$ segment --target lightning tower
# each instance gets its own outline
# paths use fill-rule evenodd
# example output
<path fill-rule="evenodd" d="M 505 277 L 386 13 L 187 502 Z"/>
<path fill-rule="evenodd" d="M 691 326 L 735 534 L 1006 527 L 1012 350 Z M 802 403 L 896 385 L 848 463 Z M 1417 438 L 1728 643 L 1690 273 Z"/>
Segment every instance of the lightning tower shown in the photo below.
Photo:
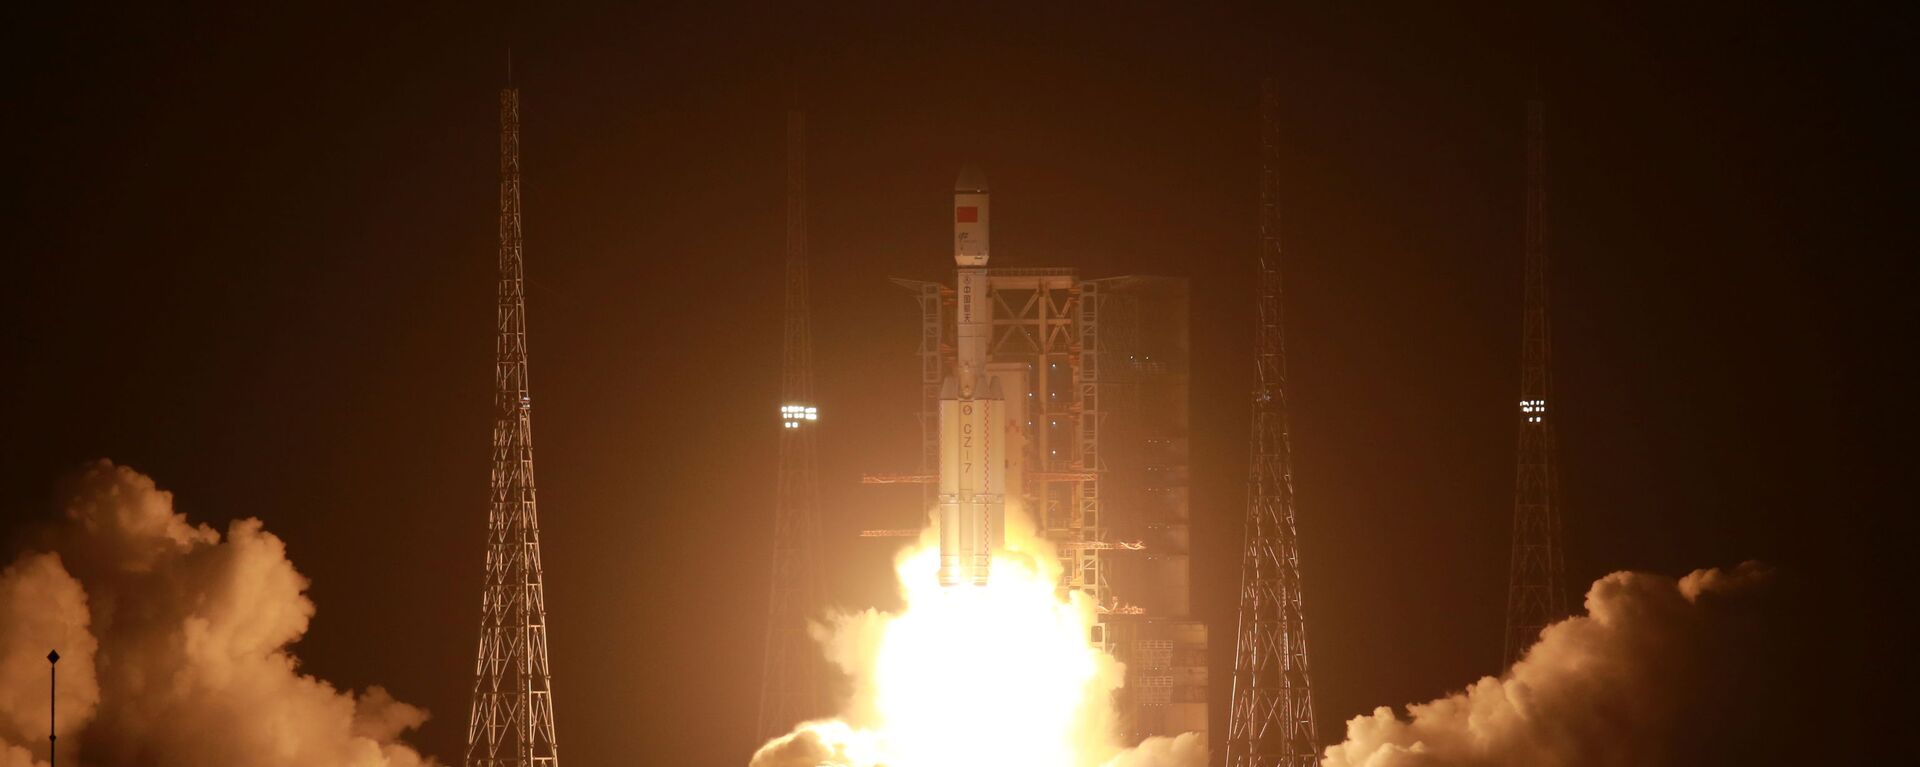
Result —
<path fill-rule="evenodd" d="M 1312 767 L 1320 762 L 1309 675 L 1295 504 L 1291 473 L 1280 263 L 1278 180 L 1278 89 L 1271 78 L 1263 83 L 1260 108 L 1261 136 L 1259 285 L 1255 352 L 1257 383 L 1253 393 L 1248 514 L 1246 518 L 1241 595 L 1226 749 L 1226 767 Z"/>
<path fill-rule="evenodd" d="M 1555 430 L 1549 407 L 1551 386 L 1546 193 L 1545 103 L 1537 99 L 1528 101 L 1526 117 L 1526 205 L 1523 332 L 1521 350 L 1521 396 L 1518 407 L 1518 444 L 1509 592 L 1507 601 L 1504 661 L 1509 666 L 1525 652 L 1545 626 L 1567 615 L 1562 555 Z"/>
<path fill-rule="evenodd" d="M 784 348 L 780 414 L 781 420 L 772 577 L 764 661 L 764 673 L 757 731 L 763 740 L 785 733 L 792 725 L 822 712 L 820 660 L 806 629 L 806 618 L 819 606 L 816 560 L 819 541 L 814 429 L 819 415 L 813 400 L 807 245 L 805 114 L 792 109 L 787 114 L 786 242 Z"/>
<path fill-rule="evenodd" d="M 519 147 L 519 102 L 517 89 L 509 87 L 501 91 L 499 274 L 497 299 L 496 392 L 486 573 L 479 644 L 465 767 L 558 767 L 553 712 L 531 438 L 521 227 Z"/>

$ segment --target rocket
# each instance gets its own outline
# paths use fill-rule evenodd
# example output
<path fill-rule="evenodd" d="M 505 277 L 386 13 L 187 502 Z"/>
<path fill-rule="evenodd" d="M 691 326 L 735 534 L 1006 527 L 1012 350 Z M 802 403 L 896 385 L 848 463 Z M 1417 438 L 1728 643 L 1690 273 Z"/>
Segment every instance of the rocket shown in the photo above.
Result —
<path fill-rule="evenodd" d="M 999 382 L 987 371 L 992 314 L 989 290 L 988 192 L 984 177 L 975 168 L 962 169 L 953 195 L 954 257 L 957 266 L 956 365 L 941 389 L 938 412 L 940 443 L 938 506 L 940 553 L 939 581 L 943 586 L 987 584 L 993 551 L 1003 548 L 1008 451 L 1006 405 Z"/>

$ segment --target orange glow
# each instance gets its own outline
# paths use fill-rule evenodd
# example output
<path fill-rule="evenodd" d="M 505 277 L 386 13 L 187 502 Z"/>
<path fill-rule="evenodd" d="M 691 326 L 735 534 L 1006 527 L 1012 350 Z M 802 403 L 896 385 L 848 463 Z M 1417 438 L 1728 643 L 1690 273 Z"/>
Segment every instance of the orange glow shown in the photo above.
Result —
<path fill-rule="evenodd" d="M 937 582 L 938 547 L 931 530 L 898 556 L 895 567 L 907 607 L 900 613 L 867 612 L 838 616 L 815 632 L 830 658 L 852 677 L 854 691 L 838 719 L 802 724 L 790 735 L 767 744 L 755 758 L 755 765 L 820 764 L 854 767 L 976 767 L 985 763 L 1007 767 L 1098 767 L 1120 751 L 1113 731 L 1112 694 L 1122 681 L 1122 668 L 1109 654 L 1087 643 L 1094 607 L 1078 592 L 1063 600 L 1055 593 L 1061 571 L 1051 546 L 1034 535 L 1029 525 L 1013 524 L 1006 550 L 995 555 L 988 585 L 941 587 Z M 782 747 L 811 735 L 824 747 L 800 761 L 773 758 Z"/>

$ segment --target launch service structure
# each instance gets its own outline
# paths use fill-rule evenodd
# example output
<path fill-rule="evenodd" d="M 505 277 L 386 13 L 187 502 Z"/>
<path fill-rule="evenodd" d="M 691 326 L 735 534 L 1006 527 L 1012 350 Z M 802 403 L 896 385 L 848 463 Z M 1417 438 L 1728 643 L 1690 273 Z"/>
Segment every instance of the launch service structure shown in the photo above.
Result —
<path fill-rule="evenodd" d="M 1057 551 L 1062 573 L 1059 592 L 1081 594 L 1099 614 L 1087 640 L 1126 663 L 1127 680 L 1118 698 L 1122 733 L 1137 737 L 1205 731 L 1207 723 L 1207 627 L 1189 615 L 1187 289 L 1183 279 L 1141 276 L 1086 279 L 1073 268 L 1006 266 L 1006 249 L 992 262 L 990 196 L 984 175 L 970 167 L 959 174 L 951 207 L 953 282 L 894 280 L 915 294 L 920 308 L 921 459 L 918 474 L 868 474 L 867 483 L 921 483 L 923 502 L 937 512 L 941 583 L 957 589 L 988 583 L 994 550 L 1004 546 L 1010 516 L 1028 518 Z"/>

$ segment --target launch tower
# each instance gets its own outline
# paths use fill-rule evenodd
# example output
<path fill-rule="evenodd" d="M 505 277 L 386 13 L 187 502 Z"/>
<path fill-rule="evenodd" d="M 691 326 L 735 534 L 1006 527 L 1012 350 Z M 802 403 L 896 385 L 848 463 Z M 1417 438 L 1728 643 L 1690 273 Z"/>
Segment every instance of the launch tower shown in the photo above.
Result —
<path fill-rule="evenodd" d="M 495 412 L 486 572 L 480 635 L 465 767 L 558 767 L 555 736 L 531 436 L 520 207 L 519 102 L 517 89 L 510 87 L 501 91 L 500 193 Z"/>
<path fill-rule="evenodd" d="M 1549 409 L 1551 387 L 1546 192 L 1545 104 L 1537 99 L 1528 102 L 1526 120 L 1526 203 L 1523 332 L 1521 348 L 1521 395 L 1517 410 L 1518 442 L 1509 590 L 1507 600 L 1504 664 L 1509 666 L 1528 649 L 1544 627 L 1568 614 L 1563 569 L 1554 419 Z"/>
<path fill-rule="evenodd" d="M 1252 399 L 1249 494 L 1233 684 L 1226 745 L 1226 767 L 1311 767 L 1320 761 L 1308 667 L 1307 644 L 1289 438 L 1278 207 L 1278 92 L 1274 80 L 1263 82 L 1260 112 L 1261 136 L 1259 284 L 1255 355 L 1257 380 Z"/>
<path fill-rule="evenodd" d="M 778 486 L 774 512 L 774 550 L 763 680 L 757 732 L 762 742 L 782 734 L 794 725 L 822 712 L 820 654 L 807 633 L 807 617 L 819 607 L 817 488 L 815 474 L 815 428 L 820 414 L 813 398 L 807 244 L 805 115 L 794 109 L 787 114 L 787 146 L 784 352 L 780 412 Z"/>

